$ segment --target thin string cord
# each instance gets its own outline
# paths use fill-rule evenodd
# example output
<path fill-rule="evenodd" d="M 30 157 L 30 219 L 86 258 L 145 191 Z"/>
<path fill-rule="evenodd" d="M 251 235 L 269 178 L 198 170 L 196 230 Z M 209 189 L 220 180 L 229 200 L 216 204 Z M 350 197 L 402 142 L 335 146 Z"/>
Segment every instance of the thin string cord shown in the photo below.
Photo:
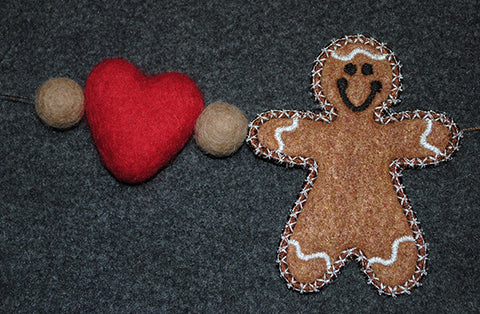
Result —
<path fill-rule="evenodd" d="M 2 98 L 14 101 L 27 103 L 31 104 L 35 104 L 35 100 L 29 98 L 13 95 L 4 94 L 0 94 L 0 98 Z"/>
<path fill-rule="evenodd" d="M 461 128 L 460 132 L 471 131 L 476 130 L 480 130 L 480 126 L 476 127 L 474 127 L 462 129 Z"/>
<path fill-rule="evenodd" d="M 35 100 L 21 96 L 4 94 L 0 94 L 0 98 L 2 98 L 14 101 L 26 103 L 31 104 L 35 104 Z M 474 127 L 462 129 L 458 130 L 461 132 L 472 131 L 476 130 L 480 130 L 480 126 L 476 126 L 478 127 Z"/>

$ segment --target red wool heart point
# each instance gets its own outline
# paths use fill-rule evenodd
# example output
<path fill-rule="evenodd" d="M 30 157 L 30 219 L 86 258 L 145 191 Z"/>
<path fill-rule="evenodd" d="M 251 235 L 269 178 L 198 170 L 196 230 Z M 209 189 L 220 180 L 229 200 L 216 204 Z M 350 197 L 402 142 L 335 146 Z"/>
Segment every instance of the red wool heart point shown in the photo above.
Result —
<path fill-rule="evenodd" d="M 147 180 L 161 169 L 181 150 L 192 134 L 196 119 L 202 111 L 204 106 L 202 94 L 198 87 L 187 75 L 176 72 L 170 72 L 152 76 L 144 74 L 137 69 L 134 65 L 123 59 L 109 59 L 98 64 L 92 71 L 87 79 L 85 87 L 85 111 L 94 142 L 105 165 L 118 180 L 130 183 L 137 183 Z"/>

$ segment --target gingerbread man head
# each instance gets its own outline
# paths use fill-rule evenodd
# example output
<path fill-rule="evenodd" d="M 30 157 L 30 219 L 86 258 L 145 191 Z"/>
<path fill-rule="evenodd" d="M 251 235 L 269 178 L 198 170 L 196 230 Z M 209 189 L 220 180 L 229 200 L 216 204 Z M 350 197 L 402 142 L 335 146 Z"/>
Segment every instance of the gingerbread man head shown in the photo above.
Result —
<path fill-rule="evenodd" d="M 369 114 L 391 106 L 396 103 L 401 87 L 400 64 L 392 51 L 383 44 L 372 38 L 368 38 L 361 35 L 349 36 L 334 42 L 329 46 L 325 48 L 317 59 L 313 71 L 313 88 L 316 99 L 326 110 L 339 115 L 348 115 L 359 116 L 352 113 L 363 112 Z"/>

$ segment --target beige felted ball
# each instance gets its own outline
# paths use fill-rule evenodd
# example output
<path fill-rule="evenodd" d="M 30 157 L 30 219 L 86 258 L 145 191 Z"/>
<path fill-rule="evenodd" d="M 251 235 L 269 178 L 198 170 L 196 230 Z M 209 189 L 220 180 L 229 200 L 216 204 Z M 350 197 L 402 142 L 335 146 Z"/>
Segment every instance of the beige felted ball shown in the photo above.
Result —
<path fill-rule="evenodd" d="M 232 154 L 240 148 L 246 138 L 248 127 L 248 123 L 247 119 L 242 111 L 236 107 L 227 103 L 221 102 L 211 104 L 204 109 L 196 121 L 195 130 L 195 138 L 197 143 L 203 151 L 214 156 L 221 157 L 227 156 Z"/>
<path fill-rule="evenodd" d="M 80 121 L 84 113 L 84 96 L 83 89 L 73 80 L 66 78 L 53 78 L 43 83 L 37 92 L 36 97 L 36 112 L 43 122 L 50 126 L 57 128 L 68 128 L 74 125 Z"/>

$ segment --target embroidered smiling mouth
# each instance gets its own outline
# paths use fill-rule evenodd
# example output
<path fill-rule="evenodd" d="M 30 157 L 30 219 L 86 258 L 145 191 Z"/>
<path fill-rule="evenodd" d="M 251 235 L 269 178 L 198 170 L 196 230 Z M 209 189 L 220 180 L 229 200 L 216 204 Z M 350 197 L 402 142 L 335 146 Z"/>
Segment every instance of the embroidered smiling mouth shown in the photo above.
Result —
<path fill-rule="evenodd" d="M 371 90 L 369 95 L 362 105 L 356 106 L 350 101 L 347 95 L 346 90 L 348 87 L 348 79 L 342 78 L 337 80 L 337 86 L 341 97 L 345 105 L 351 110 L 355 112 L 359 112 L 365 110 L 372 102 L 377 93 L 381 92 L 382 86 L 381 81 L 372 81 L 370 85 Z"/>

